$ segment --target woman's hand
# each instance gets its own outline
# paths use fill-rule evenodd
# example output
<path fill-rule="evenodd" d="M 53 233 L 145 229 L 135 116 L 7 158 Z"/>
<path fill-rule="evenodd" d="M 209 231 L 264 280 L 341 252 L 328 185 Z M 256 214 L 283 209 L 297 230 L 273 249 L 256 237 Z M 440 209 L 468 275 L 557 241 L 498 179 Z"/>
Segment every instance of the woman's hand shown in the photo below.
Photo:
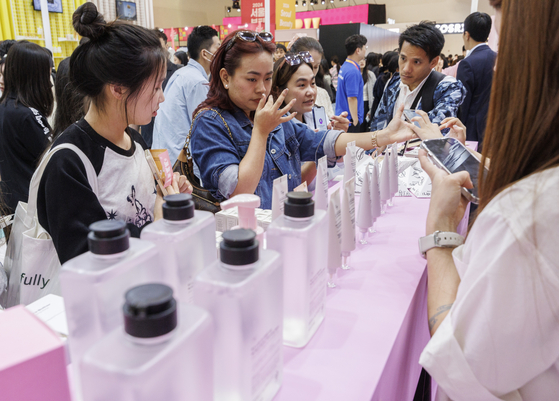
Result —
<path fill-rule="evenodd" d="M 341 130 L 341 131 L 345 132 L 349 129 L 350 123 L 349 119 L 347 119 L 348 114 L 347 112 L 343 112 L 338 116 L 333 116 L 331 119 L 331 129 Z"/>
<path fill-rule="evenodd" d="M 447 128 L 451 128 L 446 137 L 451 137 L 455 138 L 465 145 L 466 139 L 466 127 L 458 118 L 454 117 L 448 117 L 443 120 L 439 128 L 442 130 Z"/>
<path fill-rule="evenodd" d="M 296 116 L 296 112 L 292 113 L 288 116 L 283 117 L 291 108 L 297 99 L 295 98 L 290 101 L 284 108 L 280 108 L 289 90 L 285 89 L 280 95 L 275 103 L 273 101 L 273 97 L 270 95 L 267 100 L 264 95 L 260 101 L 255 112 L 254 121 L 254 131 L 267 138 L 270 132 L 279 125 L 292 119 Z"/>
<path fill-rule="evenodd" d="M 191 194 L 193 191 L 193 187 L 184 175 L 180 175 L 178 172 L 174 172 L 172 182 L 170 186 L 166 187 L 166 189 L 169 195 L 173 194 L 184 193 Z"/>
<path fill-rule="evenodd" d="M 416 110 L 416 113 L 421 116 L 413 118 L 412 121 L 417 122 L 421 127 L 405 122 L 404 123 L 407 127 L 414 131 L 419 138 L 423 140 L 440 138 L 443 137 L 442 130 L 450 128 L 450 131 L 446 137 L 452 137 L 458 139 L 461 143 L 465 144 L 466 136 L 466 128 L 458 118 L 454 117 L 450 117 L 446 118 L 442 121 L 440 126 L 436 124 L 431 123 L 428 114 L 421 110 Z"/>
<path fill-rule="evenodd" d="M 379 147 L 384 146 L 391 144 L 395 142 L 404 142 L 416 138 L 415 132 L 405 125 L 406 123 L 401 119 L 405 105 L 401 105 L 395 114 L 393 118 L 385 129 L 378 132 L 377 137 L 377 143 Z"/>
<path fill-rule="evenodd" d="M 178 172 L 174 172 L 171 185 L 165 188 L 168 194 L 169 195 L 181 193 L 185 193 L 190 194 L 193 192 L 193 187 L 184 175 L 180 175 Z M 162 192 L 158 184 L 157 187 L 157 192 L 155 204 L 154 209 L 154 220 L 157 221 L 163 217 L 162 208 L 164 201 Z"/>
<path fill-rule="evenodd" d="M 453 174 L 448 174 L 434 165 L 429 159 L 425 150 L 421 149 L 419 152 L 419 158 L 422 168 L 430 176 L 432 183 L 432 188 L 430 204 L 426 227 L 426 234 L 429 235 L 438 230 L 445 231 L 456 232 L 458 226 L 464 215 L 468 203 L 467 199 L 462 196 L 461 190 L 462 186 L 469 189 L 474 188 L 468 172 L 463 171 Z"/>

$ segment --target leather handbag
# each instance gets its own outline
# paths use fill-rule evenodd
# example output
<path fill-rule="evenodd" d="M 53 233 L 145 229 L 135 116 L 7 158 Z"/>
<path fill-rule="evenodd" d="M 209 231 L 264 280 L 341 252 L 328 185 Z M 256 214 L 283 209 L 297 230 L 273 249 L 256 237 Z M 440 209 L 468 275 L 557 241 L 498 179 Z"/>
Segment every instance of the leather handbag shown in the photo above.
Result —
<path fill-rule="evenodd" d="M 221 210 L 220 203 L 211 193 L 210 191 L 202 187 L 198 178 L 194 173 L 193 168 L 193 161 L 189 147 L 192 131 L 196 120 L 200 113 L 210 110 L 216 112 L 223 122 L 228 132 L 231 139 L 233 140 L 231 132 L 227 123 L 217 110 L 208 108 L 205 108 L 198 111 L 194 117 L 183 148 L 179 155 L 177 160 L 173 168 L 173 172 L 178 172 L 186 177 L 193 187 L 192 197 L 195 205 L 195 209 L 200 210 L 208 211 L 215 214 Z"/>

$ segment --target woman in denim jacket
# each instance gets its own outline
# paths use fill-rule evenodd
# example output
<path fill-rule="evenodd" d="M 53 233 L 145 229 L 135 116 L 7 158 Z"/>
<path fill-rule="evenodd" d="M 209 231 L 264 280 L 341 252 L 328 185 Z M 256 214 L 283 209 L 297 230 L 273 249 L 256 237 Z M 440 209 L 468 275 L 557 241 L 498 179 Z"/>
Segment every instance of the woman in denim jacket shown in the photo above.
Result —
<path fill-rule="evenodd" d="M 368 133 L 351 134 L 336 130 L 327 130 L 315 132 L 306 126 L 291 121 L 297 113 L 286 114 L 297 99 L 280 108 L 289 90 L 283 90 L 275 103 L 270 93 L 272 83 L 274 46 L 271 34 L 248 31 L 236 31 L 227 36 L 216 53 L 211 66 L 210 88 L 207 100 L 201 104 L 194 114 L 190 146 L 195 163 L 199 166 L 204 187 L 212 192 L 213 196 L 221 200 L 243 193 L 254 193 L 260 196 L 262 208 L 271 209 L 273 180 L 283 175 L 288 175 L 288 185 L 290 192 L 301 183 L 301 161 L 315 161 L 326 154 L 330 166 L 334 165 L 336 158 L 345 154 L 347 142 L 354 141 L 361 148 L 368 149 L 414 138 L 415 134 L 398 119 L 394 119 L 384 130 Z"/>

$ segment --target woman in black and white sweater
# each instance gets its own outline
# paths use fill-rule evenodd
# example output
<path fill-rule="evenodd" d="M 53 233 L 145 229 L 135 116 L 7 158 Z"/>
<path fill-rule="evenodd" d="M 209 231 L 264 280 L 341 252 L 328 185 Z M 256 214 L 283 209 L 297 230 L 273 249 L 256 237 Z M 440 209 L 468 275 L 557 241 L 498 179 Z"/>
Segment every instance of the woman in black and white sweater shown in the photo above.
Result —
<path fill-rule="evenodd" d="M 70 81 L 76 90 L 92 101 L 85 117 L 65 130 L 55 141 L 52 148 L 64 143 L 74 144 L 86 155 L 94 168 L 97 176 L 98 194 L 94 193 L 87 178 L 85 167 L 78 155 L 70 149 L 63 149 L 54 154 L 46 168 L 39 187 L 37 206 L 39 223 L 51 235 L 61 263 L 87 251 L 88 225 L 103 219 L 125 220 L 132 235 L 137 237 L 144 226 L 160 217 L 162 201 L 144 154 L 147 147 L 139 133 L 129 128 L 129 124 L 142 125 L 149 123 L 164 99 L 162 85 L 166 75 L 166 62 L 167 54 L 154 33 L 142 27 L 120 22 L 106 23 L 93 3 L 87 2 L 74 12 L 73 25 L 79 34 L 90 39 L 75 50 L 70 59 Z M 192 188 L 185 177 L 176 174 L 173 178 L 174 191 L 191 192 Z"/>

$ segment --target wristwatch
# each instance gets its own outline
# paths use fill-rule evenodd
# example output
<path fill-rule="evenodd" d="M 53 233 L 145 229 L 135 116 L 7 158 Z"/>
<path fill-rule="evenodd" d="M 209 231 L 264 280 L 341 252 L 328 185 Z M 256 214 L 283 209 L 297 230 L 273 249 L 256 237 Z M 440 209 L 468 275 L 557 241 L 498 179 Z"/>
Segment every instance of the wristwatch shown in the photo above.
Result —
<path fill-rule="evenodd" d="M 431 249 L 436 247 L 449 248 L 455 248 L 463 244 L 465 240 L 462 236 L 454 232 L 449 232 L 435 231 L 433 234 L 422 237 L 419 240 L 419 250 L 422 257 L 426 259 L 426 252 Z"/>

